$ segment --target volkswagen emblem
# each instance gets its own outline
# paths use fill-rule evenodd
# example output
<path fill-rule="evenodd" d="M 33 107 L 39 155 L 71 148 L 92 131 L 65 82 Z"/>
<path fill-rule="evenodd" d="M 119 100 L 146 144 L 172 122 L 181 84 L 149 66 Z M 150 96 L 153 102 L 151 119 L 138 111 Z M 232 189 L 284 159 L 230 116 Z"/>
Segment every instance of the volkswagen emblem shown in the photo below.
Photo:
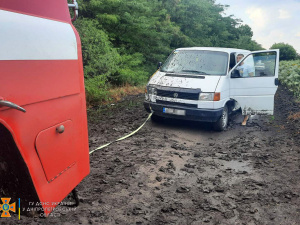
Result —
<path fill-rule="evenodd" d="M 173 97 L 174 95 L 174 98 L 176 98 L 178 97 L 178 93 L 174 93 Z"/>

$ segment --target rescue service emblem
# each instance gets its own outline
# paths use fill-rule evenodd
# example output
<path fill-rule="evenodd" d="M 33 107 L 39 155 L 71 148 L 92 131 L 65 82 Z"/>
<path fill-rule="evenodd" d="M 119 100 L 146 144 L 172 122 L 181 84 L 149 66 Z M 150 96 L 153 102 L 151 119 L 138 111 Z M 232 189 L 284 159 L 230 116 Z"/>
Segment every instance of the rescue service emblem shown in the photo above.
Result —
<path fill-rule="evenodd" d="M 0 204 L 0 211 L 3 211 L 1 215 L 1 217 L 11 217 L 10 212 L 10 211 L 15 212 L 16 212 L 16 203 L 12 203 L 12 204 L 9 203 L 11 198 L 1 198 L 3 204 Z"/>

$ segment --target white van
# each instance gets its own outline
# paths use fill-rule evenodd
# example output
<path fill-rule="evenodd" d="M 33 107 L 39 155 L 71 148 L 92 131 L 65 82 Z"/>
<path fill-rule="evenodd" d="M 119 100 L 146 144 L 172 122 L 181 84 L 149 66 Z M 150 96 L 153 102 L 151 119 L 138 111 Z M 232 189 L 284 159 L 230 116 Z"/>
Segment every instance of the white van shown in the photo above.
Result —
<path fill-rule="evenodd" d="M 149 112 L 153 111 L 152 120 L 159 120 L 164 117 L 210 122 L 214 122 L 214 128 L 221 131 L 226 128 L 228 121 L 228 115 L 233 111 L 242 108 L 242 115 L 265 114 L 273 115 L 274 106 L 274 96 L 276 92 L 278 84 L 279 50 L 268 50 L 251 52 L 246 50 L 227 48 L 203 47 L 193 47 L 191 48 L 181 48 L 174 50 L 163 65 L 159 62 L 159 68 L 151 78 L 147 85 L 144 104 L 145 109 Z M 236 58 L 242 58 L 238 63 Z"/>

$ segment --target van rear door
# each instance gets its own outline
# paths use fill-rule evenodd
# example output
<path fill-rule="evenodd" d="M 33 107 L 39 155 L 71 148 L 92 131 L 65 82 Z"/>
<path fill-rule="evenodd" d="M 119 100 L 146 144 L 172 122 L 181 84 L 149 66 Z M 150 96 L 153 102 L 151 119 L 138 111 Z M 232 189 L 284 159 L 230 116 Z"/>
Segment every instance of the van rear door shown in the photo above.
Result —
<path fill-rule="evenodd" d="M 266 114 L 273 115 L 274 109 L 274 96 L 276 92 L 278 85 L 279 54 L 279 50 L 269 50 L 265 51 L 256 51 L 251 53 L 245 57 L 231 70 L 229 74 L 230 78 L 230 97 L 238 102 L 241 107 L 243 115 L 256 114 Z"/>

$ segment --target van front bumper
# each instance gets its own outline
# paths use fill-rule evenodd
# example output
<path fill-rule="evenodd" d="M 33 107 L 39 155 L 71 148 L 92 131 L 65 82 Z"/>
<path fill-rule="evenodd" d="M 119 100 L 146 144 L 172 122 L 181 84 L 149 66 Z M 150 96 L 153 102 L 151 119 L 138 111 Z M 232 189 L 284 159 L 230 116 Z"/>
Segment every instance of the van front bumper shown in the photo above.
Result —
<path fill-rule="evenodd" d="M 151 113 L 151 109 L 154 113 L 154 114 L 160 116 L 170 118 L 180 119 L 197 121 L 208 122 L 215 122 L 221 117 L 223 110 L 223 108 L 217 109 L 206 109 L 192 108 L 177 106 L 165 104 L 164 105 L 155 103 L 153 102 L 144 101 L 144 106 L 147 112 Z M 186 113 L 185 116 L 175 115 L 171 114 L 163 113 L 163 108 L 169 108 L 176 109 L 185 110 Z"/>

